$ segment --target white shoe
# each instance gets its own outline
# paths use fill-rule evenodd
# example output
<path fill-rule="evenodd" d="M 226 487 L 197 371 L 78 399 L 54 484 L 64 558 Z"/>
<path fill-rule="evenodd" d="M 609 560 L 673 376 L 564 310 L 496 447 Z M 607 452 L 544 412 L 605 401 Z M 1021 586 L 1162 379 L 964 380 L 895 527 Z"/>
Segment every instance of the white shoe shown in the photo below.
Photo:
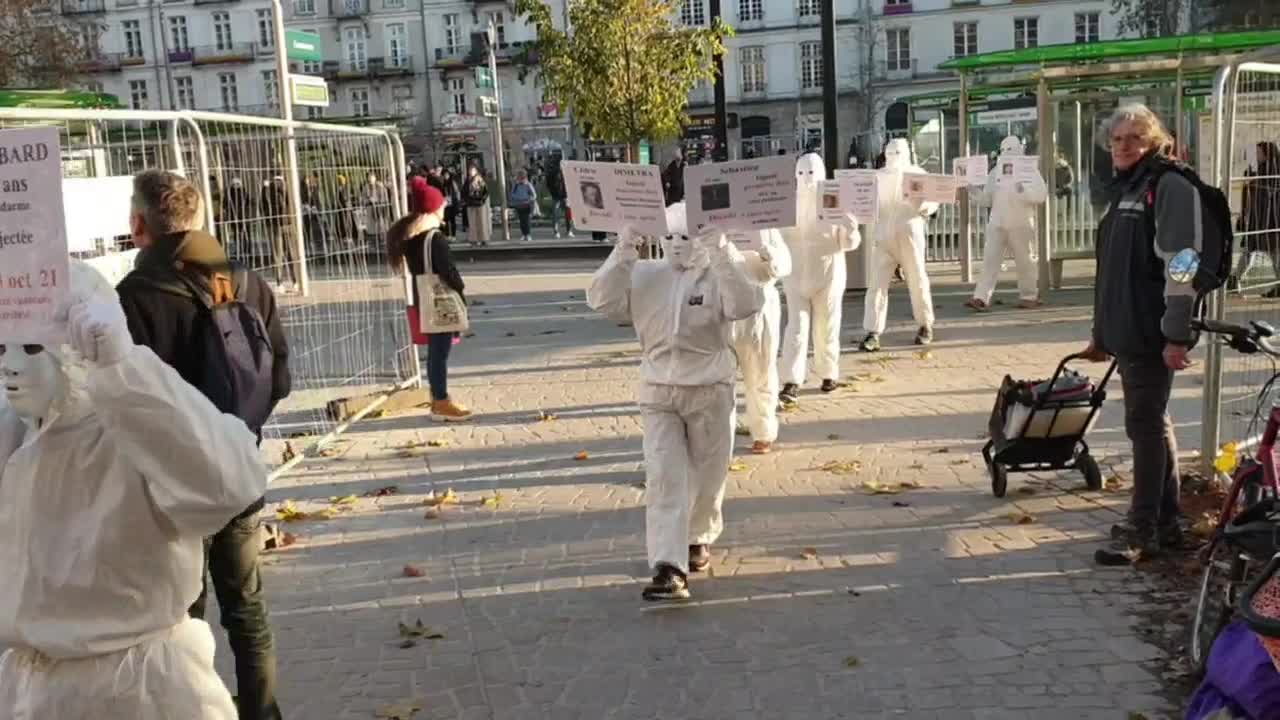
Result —
<path fill-rule="evenodd" d="M 554 236 L 557 240 L 561 239 L 561 234 L 557 229 Z"/>
<path fill-rule="evenodd" d="M 574 232 L 570 231 L 567 232 L 567 237 L 570 238 L 574 238 L 575 236 Z"/>

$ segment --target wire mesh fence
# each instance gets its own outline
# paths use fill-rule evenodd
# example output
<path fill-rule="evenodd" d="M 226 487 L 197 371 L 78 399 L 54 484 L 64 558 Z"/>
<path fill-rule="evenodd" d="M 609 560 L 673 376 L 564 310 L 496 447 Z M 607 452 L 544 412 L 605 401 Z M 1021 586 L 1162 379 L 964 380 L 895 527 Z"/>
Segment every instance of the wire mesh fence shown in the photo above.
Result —
<path fill-rule="evenodd" d="M 406 323 L 404 278 L 386 264 L 385 236 L 389 226 L 405 209 L 403 152 L 395 135 L 383 131 L 306 123 L 287 124 L 280 120 L 208 113 L 162 113 L 0 110 L 0 128 L 37 124 L 60 128 L 70 250 L 117 281 L 130 269 L 137 250 L 130 250 L 128 220 L 132 175 L 156 168 L 181 173 L 197 182 L 206 194 L 208 222 L 234 262 L 258 272 L 274 285 L 289 346 L 293 394 L 281 404 L 264 433 L 270 459 L 281 460 L 273 444 L 288 441 L 299 457 L 343 429 L 346 418 L 331 411 L 331 400 L 377 395 L 418 381 L 420 365 Z M 289 159 L 294 159 L 300 181 L 295 204 L 290 187 Z"/>

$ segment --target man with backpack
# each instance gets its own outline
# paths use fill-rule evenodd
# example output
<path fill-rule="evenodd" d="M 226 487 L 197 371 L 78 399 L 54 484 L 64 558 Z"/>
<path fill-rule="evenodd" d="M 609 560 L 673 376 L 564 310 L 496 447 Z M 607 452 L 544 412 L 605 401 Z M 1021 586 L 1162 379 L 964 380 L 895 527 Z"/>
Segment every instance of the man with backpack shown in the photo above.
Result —
<path fill-rule="evenodd" d="M 1221 191 L 1205 185 L 1190 169 L 1169 157 L 1174 142 L 1158 118 L 1146 106 L 1134 105 L 1117 109 L 1110 125 L 1109 147 L 1116 178 L 1109 187 L 1108 209 L 1099 226 L 1093 332 L 1085 355 L 1100 362 L 1115 356 L 1123 385 L 1126 432 L 1134 449 L 1133 494 L 1127 521 L 1112 528 L 1112 545 L 1096 552 L 1095 559 L 1101 565 L 1123 565 L 1155 556 L 1181 543 L 1177 449 L 1168 405 L 1175 372 L 1189 367 L 1188 353 L 1198 339 L 1190 327 L 1204 295 L 1222 285 L 1229 273 L 1232 233 L 1229 208 Z M 1175 271 L 1174 257 L 1182 261 L 1189 257 L 1199 260 L 1195 274 Z"/>
<path fill-rule="evenodd" d="M 267 282 L 256 273 L 232 266 L 218 241 L 204 230 L 204 201 L 196 187 L 181 176 L 162 171 L 148 171 L 135 176 L 130 223 L 134 245 L 141 249 L 133 271 L 117 287 L 133 341 L 148 347 L 224 412 L 239 416 L 260 439 L 262 427 L 277 403 L 291 392 L 287 344 L 273 294 Z M 236 664 L 239 715 L 242 720 L 278 720 L 282 716 L 275 699 L 276 659 L 260 577 L 258 515 L 265 502 L 260 498 L 206 542 L 206 561 Z M 203 618 L 208 585 L 190 608 L 192 617 Z"/>

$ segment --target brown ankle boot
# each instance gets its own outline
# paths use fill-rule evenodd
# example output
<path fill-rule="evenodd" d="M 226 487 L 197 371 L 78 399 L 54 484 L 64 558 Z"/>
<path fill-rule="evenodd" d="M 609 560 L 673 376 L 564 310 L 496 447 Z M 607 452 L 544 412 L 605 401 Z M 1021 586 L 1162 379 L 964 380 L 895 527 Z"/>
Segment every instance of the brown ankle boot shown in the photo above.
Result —
<path fill-rule="evenodd" d="M 431 407 L 431 418 L 436 421 L 449 422 L 459 422 L 469 420 L 472 416 L 472 412 L 465 407 L 455 402 L 451 399 L 446 399 L 441 401 L 433 401 Z"/>

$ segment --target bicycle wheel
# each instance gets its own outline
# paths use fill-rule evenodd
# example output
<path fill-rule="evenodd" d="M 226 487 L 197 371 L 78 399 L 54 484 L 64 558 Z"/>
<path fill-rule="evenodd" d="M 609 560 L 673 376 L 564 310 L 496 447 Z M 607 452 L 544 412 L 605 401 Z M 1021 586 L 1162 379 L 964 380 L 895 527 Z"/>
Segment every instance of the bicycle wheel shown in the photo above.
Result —
<path fill-rule="evenodd" d="M 1218 543 L 1204 569 L 1197 601 L 1196 611 L 1191 628 L 1189 648 L 1193 668 L 1198 675 L 1203 675 L 1213 642 L 1234 616 L 1237 595 L 1246 579 L 1247 561 L 1239 552 L 1232 549 L 1224 543 Z"/>

